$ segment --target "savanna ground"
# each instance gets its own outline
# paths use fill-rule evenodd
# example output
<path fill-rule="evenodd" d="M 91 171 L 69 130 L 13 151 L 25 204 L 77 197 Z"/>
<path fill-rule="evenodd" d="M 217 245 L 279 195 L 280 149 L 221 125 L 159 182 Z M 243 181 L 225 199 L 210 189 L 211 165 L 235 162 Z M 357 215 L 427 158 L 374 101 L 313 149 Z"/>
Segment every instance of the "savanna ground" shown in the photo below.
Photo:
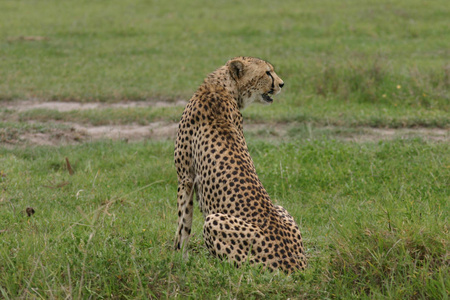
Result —
<path fill-rule="evenodd" d="M 328 298 L 447 299 L 450 288 L 449 226 L 450 172 L 450 34 L 448 20 L 450 9 L 445 1 L 245 1 L 102 1 L 7 1 L 0 4 L 0 298 L 268 298 Z M 184 105 L 207 74 L 237 54 L 269 59 L 287 85 L 271 106 L 254 105 L 244 111 L 245 135 L 261 181 L 275 202 L 287 208 L 301 226 L 310 264 L 305 272 L 288 275 L 247 266 L 239 269 L 208 255 L 201 238 L 202 216 L 196 209 L 188 261 L 172 249 L 176 220 L 176 176 L 173 164 L 173 139 Z"/>

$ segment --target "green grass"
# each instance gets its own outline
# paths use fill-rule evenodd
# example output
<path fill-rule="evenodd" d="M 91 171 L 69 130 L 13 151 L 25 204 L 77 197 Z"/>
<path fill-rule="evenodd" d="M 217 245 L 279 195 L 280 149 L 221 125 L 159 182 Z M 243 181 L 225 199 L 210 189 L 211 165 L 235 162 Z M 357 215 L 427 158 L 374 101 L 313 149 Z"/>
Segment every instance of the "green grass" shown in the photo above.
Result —
<path fill-rule="evenodd" d="M 172 161 L 173 142 L 144 143 L 102 142 L 55 148 L 37 147 L 0 151 L 1 174 L 0 183 L 0 230 L 7 230 L 1 233 L 0 248 L 0 291 L 4 297 L 107 297 L 137 297 L 250 298 L 349 298 L 353 297 L 420 298 L 445 298 L 450 286 L 449 265 L 449 184 L 450 172 L 449 145 L 444 143 L 430 143 L 417 139 L 361 144 L 318 139 L 310 141 L 301 139 L 276 144 L 250 139 L 250 150 L 261 179 L 274 201 L 288 209 L 300 225 L 309 257 L 309 266 L 306 272 L 287 276 L 281 273 L 264 272 L 249 266 L 239 269 L 208 255 L 201 238 L 202 216 L 196 208 L 189 261 L 183 261 L 180 254 L 172 250 L 176 219 L 176 176 Z M 64 157 L 68 158 L 76 174 L 69 175 Z M 26 207 L 33 207 L 37 212 L 29 218 L 25 213 Z"/>
<path fill-rule="evenodd" d="M 210 2 L 198 0 L 187 3 L 144 1 L 78 1 L 77 5 L 64 1 L 3 1 L 0 5 L 0 17 L 3 21 L 0 33 L 0 89 L 0 100 L 26 99 L 92 101 L 108 101 L 189 98 L 206 75 L 232 57 L 239 55 L 257 56 L 270 60 L 286 83 L 285 90 L 277 100 L 281 105 L 279 109 L 284 119 L 336 119 L 335 113 L 351 110 L 358 115 L 360 110 L 380 112 L 399 117 L 393 126 L 433 126 L 448 127 L 450 106 L 450 74 L 449 63 L 450 34 L 447 29 L 447 17 L 450 11 L 444 0 L 431 2 L 415 1 L 367 1 L 363 3 L 352 1 L 284 1 L 277 3 L 270 1 L 247 1 L 244 5 L 228 1 Z M 381 126 L 391 126 L 390 119 L 376 118 L 360 114 L 358 124 Z M 250 112 L 259 115 L 260 111 L 249 108 Z M 440 120 L 434 122 L 434 115 Z"/>
<path fill-rule="evenodd" d="M 0 107 L 0 298 L 182 298 L 225 299 L 298 298 L 448 299 L 450 292 L 449 224 L 450 146 L 447 140 L 422 139 L 419 132 L 402 139 L 349 142 L 346 137 L 365 133 L 366 127 L 387 128 L 440 128 L 446 130 L 450 127 L 450 38 L 447 1 L 328 1 L 201 1 L 58 1 L 6 0 L 0 2 L 0 102 L 23 100 L 96 102 L 188 100 L 206 75 L 236 55 L 257 56 L 271 61 L 286 86 L 270 107 L 255 105 L 243 111 L 245 124 L 263 122 L 260 132 L 250 132 L 248 144 L 259 175 L 274 202 L 287 208 L 301 227 L 309 259 L 307 271 L 289 276 L 248 266 L 238 269 L 209 255 L 201 238 L 202 217 L 196 208 L 188 261 L 172 249 L 176 223 L 176 173 L 173 164 L 173 140 L 132 143 L 108 141 L 83 142 L 85 137 L 69 136 L 77 145 L 38 147 L 19 141 L 26 135 L 53 134 L 59 136 L 71 131 L 71 122 L 92 125 L 148 124 L 155 121 L 177 122 L 182 112 L 182 106 L 60 111 L 46 109 L 18 110 Z M 276 123 L 283 123 L 287 132 L 283 138 L 274 138 Z M 37 212 L 29 218 L 24 210 L 31 206 Z M 75 173 L 70 176 L 65 158 L 67 157 Z"/>

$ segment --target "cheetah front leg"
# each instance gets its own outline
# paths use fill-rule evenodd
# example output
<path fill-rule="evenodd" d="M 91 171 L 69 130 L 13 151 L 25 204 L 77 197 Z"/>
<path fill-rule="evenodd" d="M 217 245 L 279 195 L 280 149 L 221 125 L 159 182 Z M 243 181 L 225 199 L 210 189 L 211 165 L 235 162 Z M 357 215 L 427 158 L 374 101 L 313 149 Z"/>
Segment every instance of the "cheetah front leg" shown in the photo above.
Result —
<path fill-rule="evenodd" d="M 194 186 L 193 181 L 189 180 L 183 180 L 179 182 L 177 196 L 178 218 L 178 225 L 176 233 L 175 244 L 175 250 L 182 249 L 184 258 L 187 258 L 187 246 L 189 239 L 191 231 L 193 216 L 193 202 Z"/>

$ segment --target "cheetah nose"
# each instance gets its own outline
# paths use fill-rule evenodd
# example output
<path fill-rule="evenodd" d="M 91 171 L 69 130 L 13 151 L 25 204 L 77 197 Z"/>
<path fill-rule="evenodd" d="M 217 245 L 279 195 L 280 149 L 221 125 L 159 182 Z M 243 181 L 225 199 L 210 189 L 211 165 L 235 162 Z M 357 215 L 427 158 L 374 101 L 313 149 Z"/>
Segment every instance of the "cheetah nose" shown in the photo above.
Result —
<path fill-rule="evenodd" d="M 283 82 L 279 84 L 279 86 L 281 89 L 284 85 L 284 82 Z"/>

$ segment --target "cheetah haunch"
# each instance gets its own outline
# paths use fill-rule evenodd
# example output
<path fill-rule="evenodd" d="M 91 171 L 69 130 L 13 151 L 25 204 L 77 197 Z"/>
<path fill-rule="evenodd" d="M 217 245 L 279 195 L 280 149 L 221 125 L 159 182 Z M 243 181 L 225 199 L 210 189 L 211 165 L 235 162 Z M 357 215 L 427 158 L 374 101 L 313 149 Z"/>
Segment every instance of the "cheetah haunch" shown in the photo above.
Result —
<path fill-rule="evenodd" d="M 238 57 L 229 61 L 207 77 L 187 105 L 182 115 L 177 134 L 174 157 L 178 178 L 178 225 L 175 242 L 175 249 L 182 249 L 186 255 L 193 217 L 193 197 L 194 191 L 205 220 L 203 231 L 206 246 L 212 254 L 233 261 L 239 265 L 247 261 L 253 264 L 262 264 L 271 269 L 281 269 L 289 273 L 296 270 L 305 268 L 306 262 L 300 231 L 294 220 L 284 208 L 273 204 L 258 177 L 243 134 L 243 120 L 240 110 L 253 102 L 273 103 L 272 95 L 279 93 L 284 84 L 274 71 L 273 66 L 267 62 L 256 58 L 246 57 Z"/>

